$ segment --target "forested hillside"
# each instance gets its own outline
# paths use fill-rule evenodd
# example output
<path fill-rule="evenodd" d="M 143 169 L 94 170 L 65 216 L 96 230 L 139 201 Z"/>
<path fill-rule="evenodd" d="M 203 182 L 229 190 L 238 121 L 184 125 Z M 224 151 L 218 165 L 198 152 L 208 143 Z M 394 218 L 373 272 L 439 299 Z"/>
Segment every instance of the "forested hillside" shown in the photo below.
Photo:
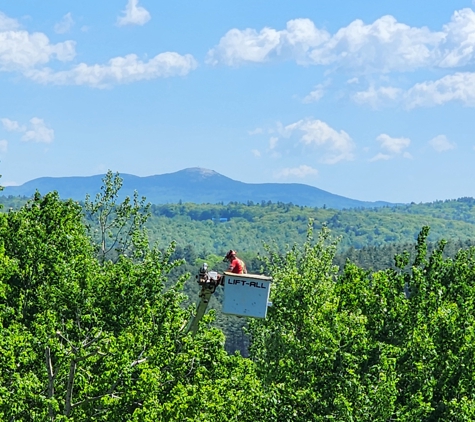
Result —
<path fill-rule="evenodd" d="M 350 248 L 360 249 L 365 247 L 395 244 L 414 243 L 421 226 L 427 225 L 431 227 L 430 241 L 434 242 L 442 238 L 455 241 L 459 240 L 466 241 L 475 238 L 475 198 L 459 198 L 461 199 L 423 204 L 414 204 L 368 209 L 354 209 L 340 210 L 306 207 L 290 204 L 266 202 L 259 203 L 199 204 L 186 203 L 161 205 L 152 204 L 150 208 L 151 215 L 146 224 L 152 244 L 158 242 L 159 246 L 165 248 L 172 240 L 177 243 L 178 248 L 188 248 L 188 255 L 203 257 L 210 254 L 220 255 L 232 247 L 247 254 L 262 253 L 264 243 L 273 244 L 282 251 L 287 244 L 300 243 L 305 239 L 307 222 L 312 218 L 316 231 L 324 225 L 331 229 L 334 236 L 341 236 L 339 251 L 344 251 Z M 17 208 L 26 202 L 27 198 L 13 197 L 0 197 L 5 210 Z"/>
<path fill-rule="evenodd" d="M 308 219 L 313 219 L 316 231 L 325 225 L 337 236 L 341 236 L 340 251 L 350 247 L 379 246 L 390 243 L 414 243 L 421 226 L 428 224 L 431 228 L 430 241 L 435 241 L 441 238 L 467 240 L 475 237 L 475 204 L 473 200 L 461 199 L 439 203 L 377 208 L 369 210 L 363 209 L 336 210 L 304 207 L 279 203 L 211 205 L 184 204 L 156 206 L 152 204 L 151 211 L 152 215 L 147 226 L 152 238 L 164 246 L 175 239 L 179 246 L 193 245 L 196 250 L 219 254 L 232 247 L 245 252 L 263 252 L 263 243 L 273 243 L 281 249 L 287 244 L 304 241 Z"/>

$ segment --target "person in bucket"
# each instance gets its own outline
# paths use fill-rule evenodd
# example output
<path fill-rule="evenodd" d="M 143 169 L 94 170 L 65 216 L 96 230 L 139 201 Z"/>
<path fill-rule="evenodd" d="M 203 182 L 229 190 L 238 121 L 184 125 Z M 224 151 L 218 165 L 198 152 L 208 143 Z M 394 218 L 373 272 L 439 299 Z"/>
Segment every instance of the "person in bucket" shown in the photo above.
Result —
<path fill-rule="evenodd" d="M 244 262 L 245 261 L 243 261 L 237 257 L 236 251 L 232 250 L 230 250 L 226 255 L 223 260 L 223 262 L 229 262 L 229 266 L 227 270 L 229 272 L 231 272 L 235 274 L 246 274 L 247 272 L 246 266 Z"/>

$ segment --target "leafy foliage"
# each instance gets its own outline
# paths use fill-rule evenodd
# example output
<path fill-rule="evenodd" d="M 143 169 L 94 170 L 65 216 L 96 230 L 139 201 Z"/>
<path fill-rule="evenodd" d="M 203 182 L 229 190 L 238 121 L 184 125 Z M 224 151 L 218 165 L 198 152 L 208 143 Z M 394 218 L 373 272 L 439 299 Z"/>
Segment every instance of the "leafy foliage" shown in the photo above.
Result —
<path fill-rule="evenodd" d="M 268 265 L 275 282 L 272 298 L 274 305 L 269 311 L 267 321 L 251 321 L 251 356 L 259 368 L 258 375 L 263 378 L 275 420 L 308 420 L 443 421 L 473 421 L 475 381 L 473 364 L 475 348 L 473 333 L 475 328 L 473 313 L 475 302 L 475 249 L 461 250 L 454 259 L 443 257 L 444 241 L 428 257 L 426 241 L 430 228 L 424 227 L 419 235 L 413 263 L 409 266 L 408 254 L 396 257 L 399 270 L 365 271 L 348 261 L 341 276 L 336 276 L 331 263 L 336 244 L 328 242 L 328 233 L 324 229 L 316 243 L 312 243 L 312 229 L 303 248 L 293 247 L 283 256 L 272 252 Z"/>

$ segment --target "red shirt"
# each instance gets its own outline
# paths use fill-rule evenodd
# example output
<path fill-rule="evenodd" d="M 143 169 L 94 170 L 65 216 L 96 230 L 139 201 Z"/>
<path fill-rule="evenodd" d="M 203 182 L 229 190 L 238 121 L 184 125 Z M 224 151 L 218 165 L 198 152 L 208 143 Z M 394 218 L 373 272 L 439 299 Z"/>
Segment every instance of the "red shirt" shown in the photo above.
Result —
<path fill-rule="evenodd" d="M 247 273 L 245 265 L 243 261 L 238 258 L 234 258 L 230 263 L 230 265 L 228 271 L 229 271 L 236 274 L 242 274 Z"/>

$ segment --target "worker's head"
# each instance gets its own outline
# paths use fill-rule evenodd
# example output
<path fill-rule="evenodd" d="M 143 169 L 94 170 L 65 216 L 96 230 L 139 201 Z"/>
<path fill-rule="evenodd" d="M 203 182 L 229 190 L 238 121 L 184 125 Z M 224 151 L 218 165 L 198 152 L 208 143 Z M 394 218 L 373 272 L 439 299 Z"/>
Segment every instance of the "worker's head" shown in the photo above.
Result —
<path fill-rule="evenodd" d="M 230 261 L 232 261 L 236 256 L 236 251 L 232 250 L 229 250 L 229 251 L 226 255 L 223 260 L 223 262 Z"/>

